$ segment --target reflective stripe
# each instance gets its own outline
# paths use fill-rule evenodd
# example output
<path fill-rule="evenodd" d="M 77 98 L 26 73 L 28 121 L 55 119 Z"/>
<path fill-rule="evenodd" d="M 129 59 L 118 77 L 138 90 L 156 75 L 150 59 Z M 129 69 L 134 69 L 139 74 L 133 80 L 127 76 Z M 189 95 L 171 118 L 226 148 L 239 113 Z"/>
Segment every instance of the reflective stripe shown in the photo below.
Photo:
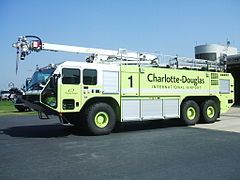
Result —
<path fill-rule="evenodd" d="M 219 93 L 219 90 L 215 90 L 201 89 L 157 89 L 154 88 L 150 89 L 140 89 L 140 92 L 143 93 L 181 93 L 179 94 L 184 93 L 185 93 L 200 94 L 198 93 L 207 94 L 211 93 L 214 94 Z M 124 88 L 126 89 L 122 89 L 122 93 L 138 93 L 138 89 L 136 88 Z"/>
<path fill-rule="evenodd" d="M 154 89 L 141 89 L 140 92 L 143 93 L 170 93 L 168 94 L 173 93 L 187 93 L 198 94 L 200 93 L 205 94 L 214 93 L 218 93 L 218 90 L 212 90 L 210 91 L 206 89 L 156 89 L 152 88 Z"/>
<path fill-rule="evenodd" d="M 218 93 L 219 93 L 219 90 L 210 90 L 210 93 L 215 93 L 213 94 Z"/>

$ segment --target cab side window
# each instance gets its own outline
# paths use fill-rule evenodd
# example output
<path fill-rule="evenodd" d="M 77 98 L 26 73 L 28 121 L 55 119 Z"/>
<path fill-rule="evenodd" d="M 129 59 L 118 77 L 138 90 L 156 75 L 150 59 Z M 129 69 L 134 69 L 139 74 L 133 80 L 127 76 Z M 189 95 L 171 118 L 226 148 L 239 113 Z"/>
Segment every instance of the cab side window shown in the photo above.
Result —
<path fill-rule="evenodd" d="M 83 72 L 83 84 L 86 85 L 96 85 L 97 83 L 97 71 L 94 69 L 84 69 Z"/>
<path fill-rule="evenodd" d="M 81 70 L 77 69 L 63 68 L 62 71 L 62 83 L 65 84 L 80 84 L 80 71 Z"/>

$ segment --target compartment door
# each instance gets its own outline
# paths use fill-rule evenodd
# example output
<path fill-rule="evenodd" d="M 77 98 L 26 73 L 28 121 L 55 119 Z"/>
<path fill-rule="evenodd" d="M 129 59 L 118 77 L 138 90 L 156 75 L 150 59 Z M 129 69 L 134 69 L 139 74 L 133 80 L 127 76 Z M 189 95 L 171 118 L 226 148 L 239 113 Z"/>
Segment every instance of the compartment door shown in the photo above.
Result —
<path fill-rule="evenodd" d="M 132 96 L 134 97 L 139 96 L 139 67 L 137 66 L 126 66 L 124 64 L 121 68 L 121 95 L 124 96 Z"/>

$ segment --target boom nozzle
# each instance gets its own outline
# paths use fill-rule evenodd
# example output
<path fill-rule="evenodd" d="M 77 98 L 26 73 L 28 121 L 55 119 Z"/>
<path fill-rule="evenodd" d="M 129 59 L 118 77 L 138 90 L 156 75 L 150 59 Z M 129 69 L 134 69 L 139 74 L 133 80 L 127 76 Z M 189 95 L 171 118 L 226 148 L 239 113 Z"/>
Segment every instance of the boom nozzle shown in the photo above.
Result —
<path fill-rule="evenodd" d="M 29 35 L 31 36 L 20 36 L 18 37 L 18 41 L 12 44 L 12 48 L 13 47 L 17 49 L 16 66 L 16 73 L 17 75 L 18 67 L 19 60 L 25 60 L 25 57 L 31 53 L 33 51 L 38 51 L 42 49 L 42 43 L 41 39 L 36 36 L 35 36 Z M 28 38 L 33 39 L 33 40 L 28 41 Z"/>
<path fill-rule="evenodd" d="M 27 55 L 28 55 L 33 51 L 38 51 L 42 49 L 42 43 L 41 39 L 36 36 L 29 35 L 27 36 L 19 36 L 18 40 L 17 42 L 12 44 L 12 47 L 16 48 L 18 53 L 19 50 L 20 54 L 20 59 L 23 60 L 24 60 Z M 28 40 L 29 38 L 33 40 Z"/>

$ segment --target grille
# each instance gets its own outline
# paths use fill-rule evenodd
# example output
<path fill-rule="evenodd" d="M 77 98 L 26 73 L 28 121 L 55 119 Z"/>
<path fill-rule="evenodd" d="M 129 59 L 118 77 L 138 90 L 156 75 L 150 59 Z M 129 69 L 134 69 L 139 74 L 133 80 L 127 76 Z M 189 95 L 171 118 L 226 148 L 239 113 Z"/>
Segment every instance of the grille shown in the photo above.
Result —
<path fill-rule="evenodd" d="M 218 79 L 218 74 L 216 73 L 211 73 L 211 79 Z"/>
<path fill-rule="evenodd" d="M 218 85 L 218 83 L 219 85 L 218 80 L 211 80 L 211 85 Z"/>

